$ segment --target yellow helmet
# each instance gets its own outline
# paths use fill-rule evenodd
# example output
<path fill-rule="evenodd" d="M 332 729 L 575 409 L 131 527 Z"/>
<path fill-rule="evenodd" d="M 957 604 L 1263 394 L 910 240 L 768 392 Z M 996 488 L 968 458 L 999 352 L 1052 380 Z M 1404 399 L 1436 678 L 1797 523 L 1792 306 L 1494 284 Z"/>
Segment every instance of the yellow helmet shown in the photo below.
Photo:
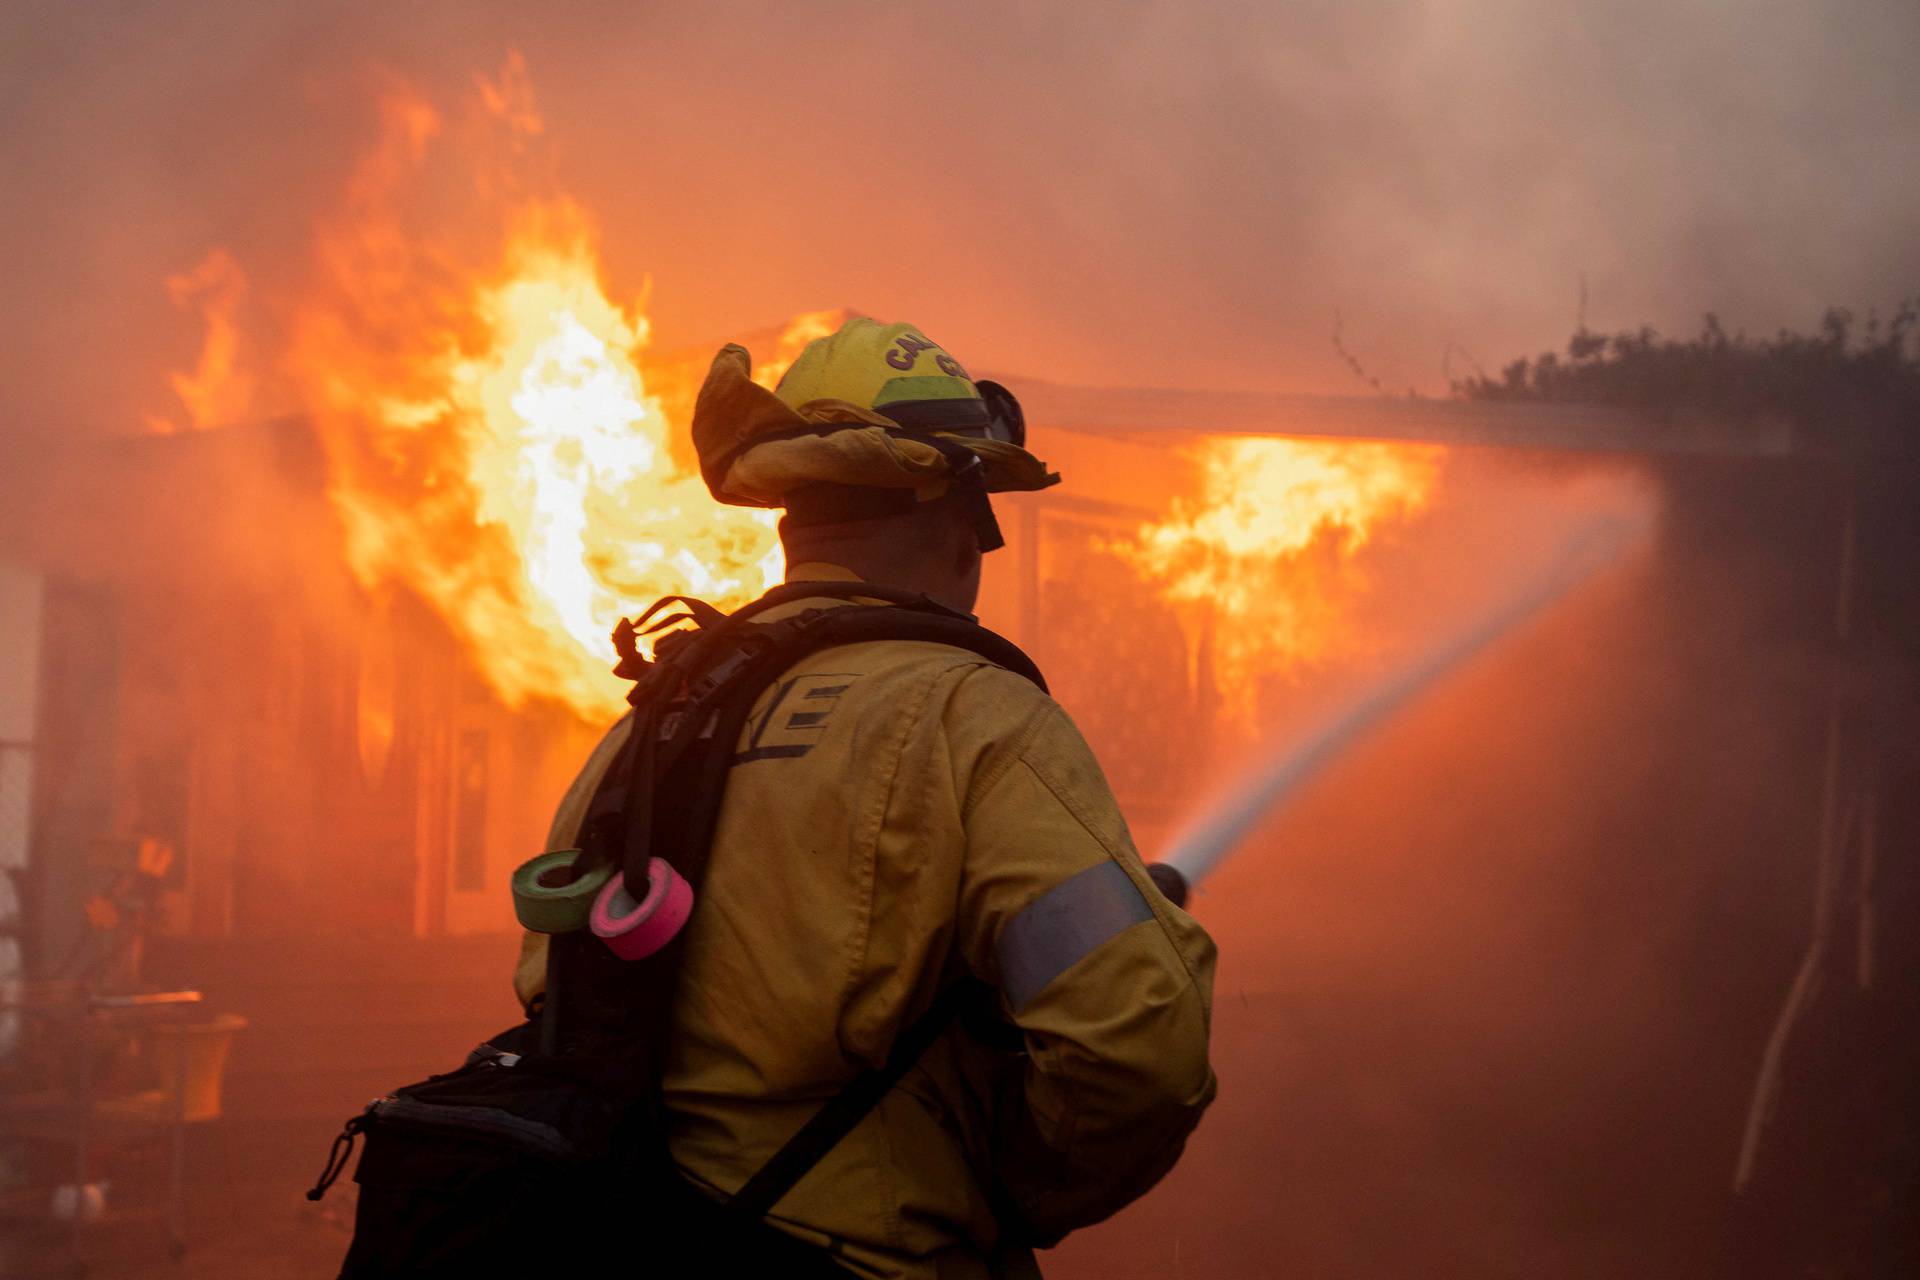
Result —
<path fill-rule="evenodd" d="M 780 380 L 775 394 L 796 412 L 825 401 L 848 403 L 878 412 L 903 428 L 987 432 L 992 424 L 988 401 L 960 363 L 915 326 L 907 323 L 882 324 L 868 317 L 853 317 L 834 334 L 810 342 Z"/>
<path fill-rule="evenodd" d="M 1000 542 L 985 495 L 990 492 L 1041 489 L 1060 479 L 1025 448 L 1025 424 L 1016 398 L 997 383 L 973 380 L 955 358 L 913 325 L 854 317 L 835 333 L 808 344 L 772 393 L 751 381 L 751 358 L 744 348 L 730 344 L 717 354 L 694 409 L 693 435 L 704 478 L 716 499 L 734 505 L 783 506 L 796 523 L 828 522 L 908 508 L 956 489 L 972 492 L 983 548 Z"/>

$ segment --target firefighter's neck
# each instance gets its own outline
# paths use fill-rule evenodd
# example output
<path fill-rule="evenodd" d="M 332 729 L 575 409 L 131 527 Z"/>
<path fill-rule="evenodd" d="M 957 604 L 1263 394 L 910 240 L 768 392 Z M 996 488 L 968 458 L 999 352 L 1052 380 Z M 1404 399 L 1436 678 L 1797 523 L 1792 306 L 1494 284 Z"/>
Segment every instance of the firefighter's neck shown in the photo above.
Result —
<path fill-rule="evenodd" d="M 783 521 L 781 532 L 788 564 L 796 570 L 813 563 L 833 566 L 864 581 L 921 593 L 951 608 L 971 613 L 977 603 L 981 560 L 977 537 L 964 508 L 937 499 L 905 513 L 839 523 L 796 526 Z M 788 580 L 798 580 L 805 575 L 790 571 Z"/>
<path fill-rule="evenodd" d="M 862 581 L 924 594 L 941 604 L 965 612 L 972 612 L 977 602 L 979 579 L 977 567 L 970 573 L 954 571 L 954 567 L 881 555 L 867 557 L 841 551 L 832 560 L 814 559 L 789 564 L 786 577 L 787 582 L 810 581 Z"/>

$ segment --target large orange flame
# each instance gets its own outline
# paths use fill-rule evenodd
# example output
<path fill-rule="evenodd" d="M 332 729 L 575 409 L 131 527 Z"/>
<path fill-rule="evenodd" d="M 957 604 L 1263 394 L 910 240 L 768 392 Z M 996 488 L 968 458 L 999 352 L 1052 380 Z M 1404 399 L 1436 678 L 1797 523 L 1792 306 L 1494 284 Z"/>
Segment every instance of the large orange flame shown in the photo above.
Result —
<path fill-rule="evenodd" d="M 1341 653 L 1353 640 L 1344 607 L 1359 588 L 1351 558 L 1385 524 L 1410 519 L 1428 505 L 1445 450 L 1437 446 L 1338 440 L 1212 437 L 1197 447 L 1199 493 L 1177 501 L 1169 518 L 1143 526 L 1122 552 L 1166 597 L 1202 615 L 1215 674 L 1231 711 L 1250 711 L 1248 692 L 1262 673 L 1303 669 Z"/>
<path fill-rule="evenodd" d="M 335 454 L 331 493 L 347 521 L 351 562 L 364 581 L 401 581 L 434 603 L 468 644 L 507 705 L 538 696 L 561 700 L 590 719 L 618 708 L 625 687 L 611 674 L 613 622 L 658 596 L 684 592 L 724 606 L 746 602 L 781 578 L 773 513 L 717 507 L 675 437 L 636 360 L 647 341 L 646 317 L 607 298 L 587 217 L 565 198 L 527 201 L 510 212 L 496 259 L 443 277 L 436 247 L 406 242 L 369 202 L 393 156 L 374 156 L 359 207 L 330 233 L 330 260 L 351 307 L 324 307 L 306 319 L 300 365 L 308 385 L 323 392 L 323 431 Z M 503 86 L 482 85 L 490 112 L 523 137 L 541 128 L 513 64 Z M 405 103 L 394 112 L 403 144 L 416 147 L 425 117 Z"/>
<path fill-rule="evenodd" d="M 236 313 L 248 285 L 237 261 L 220 249 L 168 284 L 176 300 L 204 315 L 207 343 L 196 368 L 173 384 L 196 427 L 230 421 L 272 399 L 313 419 L 329 456 L 328 490 L 345 526 L 349 564 L 368 588 L 405 587 L 435 606 L 504 703 L 550 699 L 594 720 L 619 709 L 625 686 L 611 675 L 613 623 L 658 596 L 685 592 L 731 608 L 777 582 L 783 566 L 772 513 L 717 506 L 705 491 L 684 432 L 668 421 L 689 412 L 700 370 L 667 362 L 650 371 L 640 361 L 650 336 L 643 306 L 609 298 L 591 221 L 569 197 L 531 178 L 544 128 L 521 60 L 512 56 L 498 77 L 479 80 L 467 108 L 451 116 L 405 85 L 383 95 L 379 138 L 351 174 L 339 207 L 320 224 L 314 281 L 299 299 L 278 306 L 289 334 L 284 358 L 259 370 L 242 369 Z M 1340 599 L 1353 580 L 1344 563 L 1382 523 L 1411 516 L 1427 502 L 1441 451 L 1420 446 L 1237 438 L 1207 441 L 1198 456 L 1201 491 L 1120 549 L 1140 572 L 1207 625 L 1217 677 L 1230 684 L 1319 659 L 1341 644 Z M 794 317 L 752 375 L 771 386 L 810 340 L 833 331 L 848 313 L 824 310 Z"/>
<path fill-rule="evenodd" d="M 298 403 L 315 419 L 329 454 L 330 493 L 345 523 L 350 564 L 366 585 L 400 584 L 429 600 L 471 650 L 486 678 L 508 706 L 546 697 L 595 719 L 620 708 L 625 685 L 612 676 L 610 632 L 619 617 L 664 594 L 691 593 L 728 608 L 759 594 L 782 574 L 774 513 L 721 507 L 708 496 L 681 433 L 673 431 L 638 361 L 649 334 L 642 310 L 609 299 L 589 218 L 564 195 L 519 196 L 524 146 L 543 129 L 517 59 L 498 80 L 480 82 L 478 112 L 495 147 L 468 157 L 448 138 L 472 139 L 472 120 L 451 129 L 431 103 L 402 88 L 383 104 L 383 139 L 354 172 L 343 207 L 321 227 L 318 286 L 295 308 L 288 368 Z M 495 199 L 478 220 L 487 232 L 414 233 L 403 216 L 404 194 L 438 159 L 436 148 L 454 148 L 476 191 Z"/>

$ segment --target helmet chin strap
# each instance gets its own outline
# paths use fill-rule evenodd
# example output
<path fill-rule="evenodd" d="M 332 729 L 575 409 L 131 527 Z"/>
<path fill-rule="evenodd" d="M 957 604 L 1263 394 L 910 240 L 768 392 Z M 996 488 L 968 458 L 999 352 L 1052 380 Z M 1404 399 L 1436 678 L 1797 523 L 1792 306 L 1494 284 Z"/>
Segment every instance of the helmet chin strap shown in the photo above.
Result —
<path fill-rule="evenodd" d="M 1005 540 L 987 490 L 985 468 L 979 456 L 964 447 L 942 440 L 930 440 L 947 458 L 952 468 L 949 495 L 964 505 L 982 555 L 1004 547 Z"/>
<path fill-rule="evenodd" d="M 976 484 L 960 499 L 966 503 L 979 550 L 983 555 L 1005 547 L 1005 539 L 989 496 L 983 485 Z"/>

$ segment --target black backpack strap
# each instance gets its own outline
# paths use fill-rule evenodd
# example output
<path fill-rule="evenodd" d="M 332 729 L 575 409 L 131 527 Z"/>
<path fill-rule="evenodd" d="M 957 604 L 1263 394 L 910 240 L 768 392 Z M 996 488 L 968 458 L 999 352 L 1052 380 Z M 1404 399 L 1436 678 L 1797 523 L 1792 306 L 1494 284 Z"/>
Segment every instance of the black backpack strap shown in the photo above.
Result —
<path fill-rule="evenodd" d="M 913 607 L 853 607 L 830 609 L 817 618 L 810 630 L 809 649 L 874 640 L 924 641 L 964 649 L 1029 680 L 1045 693 L 1049 687 L 1036 664 L 1016 645 L 968 617 L 943 610 L 930 610 Z"/>
<path fill-rule="evenodd" d="M 808 1172 L 860 1123 L 926 1052 L 938 1037 L 968 1006 L 991 997 L 992 989 L 976 979 L 965 979 L 945 989 L 924 1014 L 900 1034 L 883 1066 L 862 1072 L 816 1112 L 742 1187 L 723 1207 L 736 1222 L 759 1221 Z"/>
<path fill-rule="evenodd" d="M 924 1014 L 899 1034 L 885 1063 L 858 1075 L 819 1109 L 723 1206 L 727 1215 L 736 1222 L 759 1221 L 869 1114 L 958 1016 L 989 1006 L 994 989 L 976 979 L 965 979 L 945 989 Z M 804 621 L 804 637 L 779 646 L 778 668 L 783 669 L 805 654 L 832 646 L 876 640 L 926 641 L 968 650 L 1027 679 L 1045 692 L 1047 685 L 1037 666 L 1021 649 L 972 619 L 921 598 L 897 601 L 894 607 L 850 607 L 829 609 Z M 713 817 L 717 815 L 719 786 L 713 786 L 713 806 L 701 831 L 710 839 Z M 819 584 L 790 584 L 791 598 L 818 591 Z M 871 590 L 862 584 L 846 584 L 856 591 Z M 722 725 L 737 734 L 738 722 Z"/>
<path fill-rule="evenodd" d="M 975 616 L 943 605 L 923 593 L 869 582 L 836 580 L 799 580 L 772 587 L 760 597 L 726 616 L 730 620 L 746 620 L 770 609 L 796 601 L 826 598 L 855 602 L 876 600 L 922 612 L 938 614 L 978 626 Z"/>
<path fill-rule="evenodd" d="M 632 884 L 644 883 L 646 861 L 654 853 L 653 808 L 655 791 L 665 775 L 686 758 L 691 768 L 678 798 L 692 809 L 671 858 L 677 870 L 698 887 L 722 800 L 734 744 L 760 692 L 800 659 L 826 648 L 878 640 L 934 642 L 969 651 L 1048 690 L 1042 672 L 1019 647 L 964 615 L 923 597 L 867 584 L 795 583 L 780 587 L 712 629 L 697 633 L 655 672 L 650 693 L 683 681 L 687 697 L 676 706 L 681 717 L 669 741 L 658 742 L 658 702 L 638 699 L 625 781 L 624 838 L 618 860 Z M 769 605 L 823 595 L 898 597 L 898 603 L 879 606 L 853 605 L 816 609 L 766 625 L 741 620 Z"/>
<path fill-rule="evenodd" d="M 635 624 L 624 624 L 628 646 L 668 603 L 685 604 L 696 629 L 672 634 L 685 638 L 657 645 L 657 659 L 642 666 L 634 652 L 633 726 L 626 751 L 615 761 L 589 809 L 598 838 L 586 840 L 588 861 L 618 864 L 634 884 L 642 883 L 648 857 L 664 856 L 699 892 L 736 743 L 758 695 L 794 663 L 824 648 L 881 640 L 925 641 L 970 651 L 1047 689 L 1039 669 L 1018 647 L 963 614 L 916 593 L 866 583 L 795 582 L 776 589 L 723 619 L 683 600 L 664 601 Z M 758 1220 L 857 1125 L 910 1069 L 957 1016 L 987 1005 L 992 989 L 974 979 L 943 990 L 926 1013 L 900 1033 L 884 1065 L 859 1074 L 817 1112 L 723 1208 L 731 1221 Z M 678 965 L 678 942 L 650 960 L 649 989 L 659 994 L 647 1014 L 652 1034 L 660 1034 Z M 749 623 L 748 619 L 775 605 L 819 597 L 847 599 L 849 605 L 815 608 L 772 623 Z M 656 828 L 658 793 L 671 780 L 671 832 L 665 839 Z"/>

